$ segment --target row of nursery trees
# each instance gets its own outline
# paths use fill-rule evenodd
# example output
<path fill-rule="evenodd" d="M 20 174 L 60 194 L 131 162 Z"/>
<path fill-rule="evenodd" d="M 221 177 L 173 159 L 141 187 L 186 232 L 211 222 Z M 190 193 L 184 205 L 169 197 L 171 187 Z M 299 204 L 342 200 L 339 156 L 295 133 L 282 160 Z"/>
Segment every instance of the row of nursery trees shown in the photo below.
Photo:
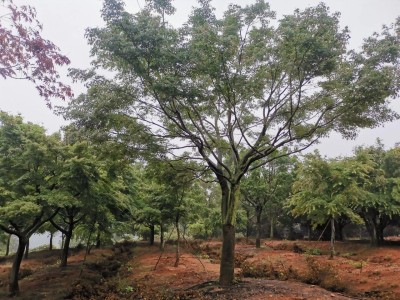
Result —
<path fill-rule="evenodd" d="M 119 238 L 137 236 L 145 237 L 152 245 L 158 233 L 161 249 L 173 233 L 178 242 L 176 267 L 179 263 L 179 241 L 187 237 L 204 238 L 221 236 L 220 191 L 207 170 L 196 164 L 154 156 L 134 162 L 128 158 L 134 156 L 135 151 L 119 147 L 111 141 L 99 145 L 81 135 L 75 127 L 69 126 L 61 133 L 48 135 L 41 126 L 24 122 L 20 116 L 15 116 L 0 112 L 0 227 L 4 234 L 17 236 L 18 246 L 10 276 L 10 292 L 18 292 L 18 272 L 24 254 L 28 254 L 30 237 L 35 233 L 48 232 L 52 235 L 59 230 L 65 238 L 62 251 L 60 266 L 66 267 L 71 239 L 85 243 L 88 251 L 93 244 L 110 243 Z M 255 233 L 257 247 L 261 246 L 261 237 L 268 236 L 273 238 L 277 227 L 292 227 L 296 223 L 310 224 L 314 228 L 332 222 L 331 236 L 335 236 L 348 223 L 364 223 L 370 235 L 372 244 L 378 245 L 383 242 L 383 231 L 388 224 L 397 224 L 400 213 L 400 147 L 385 150 L 379 140 L 375 146 L 357 148 L 351 157 L 332 159 L 323 158 L 318 153 L 308 154 L 301 158 L 282 156 L 247 174 L 243 179 L 241 190 L 241 201 L 238 208 L 237 231 L 248 237 Z M 265 220 L 268 220 L 269 233 L 265 233 Z"/>
<path fill-rule="evenodd" d="M 219 223 L 222 234 L 222 245 L 219 284 L 230 287 L 234 280 L 235 235 L 245 219 L 254 215 L 259 225 L 263 211 L 270 213 L 270 223 L 275 225 L 285 209 L 318 225 L 330 220 L 332 229 L 346 219 L 356 222 L 364 220 L 375 244 L 382 241 L 382 229 L 397 213 L 396 149 L 387 152 L 379 147 L 357 150 L 352 158 L 329 161 L 312 154 L 299 164 L 290 158 L 334 131 L 352 139 L 360 128 L 371 128 L 400 117 L 388 104 L 400 93 L 400 18 L 365 40 L 358 50 L 348 49 L 349 29 L 339 25 L 340 13 L 332 13 L 324 3 L 288 14 L 277 20 L 267 1 L 258 0 L 248 6 L 231 5 L 219 18 L 208 0 L 200 0 L 181 27 L 174 27 L 169 21 L 176 10 L 171 0 L 146 0 L 146 5 L 135 14 L 125 11 L 123 0 L 104 0 L 102 28 L 89 28 L 86 33 L 93 60 L 93 68 L 88 70 L 71 70 L 70 76 L 85 83 L 88 92 L 70 101 L 69 106 L 58 111 L 73 124 L 60 135 L 47 136 L 40 126 L 22 123 L 21 118 L 1 113 L 1 166 L 0 171 L 1 229 L 18 237 L 19 245 L 11 276 L 10 289 L 12 293 L 18 290 L 17 272 L 29 237 L 49 222 L 66 236 L 66 250 L 71 236 L 80 225 L 87 226 L 90 237 L 110 231 L 132 233 L 138 224 L 148 224 L 152 237 L 157 224 L 163 234 L 173 223 L 179 235 L 183 224 L 203 224 L 208 234 L 214 231 L 213 224 Z M 6 78 L 21 73 L 22 77 L 32 80 L 45 98 L 71 96 L 71 90 L 59 82 L 53 66 L 67 64 L 69 60 L 57 52 L 53 44 L 27 38 L 38 33 L 21 27 L 18 20 L 34 20 L 28 9 L 24 17 L 11 17 L 11 31 L 3 30 L 0 34 L 9 49 L 16 49 L 0 63 L 0 76 Z M 12 16 L 18 11 L 10 4 Z M 61 262 L 66 263 L 67 251 Z"/>

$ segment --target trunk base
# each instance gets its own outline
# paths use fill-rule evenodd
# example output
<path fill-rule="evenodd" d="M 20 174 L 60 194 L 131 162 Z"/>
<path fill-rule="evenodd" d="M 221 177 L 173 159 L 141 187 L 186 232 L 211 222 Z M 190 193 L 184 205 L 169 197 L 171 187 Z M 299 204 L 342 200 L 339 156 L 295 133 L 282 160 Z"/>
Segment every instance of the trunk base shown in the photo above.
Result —
<path fill-rule="evenodd" d="M 234 281 L 234 267 L 235 259 L 234 261 L 235 243 L 235 226 L 228 224 L 224 224 L 222 230 L 223 228 L 223 240 L 221 256 L 220 271 L 219 284 L 224 287 L 231 286 Z"/>

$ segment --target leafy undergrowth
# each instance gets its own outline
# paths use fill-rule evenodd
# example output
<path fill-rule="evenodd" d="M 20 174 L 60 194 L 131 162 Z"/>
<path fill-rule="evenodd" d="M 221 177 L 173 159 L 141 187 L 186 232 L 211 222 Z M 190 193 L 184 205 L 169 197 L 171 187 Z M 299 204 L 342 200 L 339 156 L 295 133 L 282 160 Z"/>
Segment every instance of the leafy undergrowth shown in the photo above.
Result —
<path fill-rule="evenodd" d="M 30 259 L 23 261 L 20 277 L 21 294 L 17 299 L 137 299 L 268 299 L 349 299 L 343 295 L 366 299 L 400 299 L 400 288 L 397 282 L 400 268 L 400 249 L 396 246 L 377 248 L 372 248 L 365 244 L 353 243 L 336 243 L 337 255 L 333 260 L 328 260 L 329 242 L 308 242 L 270 241 L 265 243 L 261 249 L 256 249 L 253 243 L 239 242 L 236 247 L 236 282 L 232 287 L 222 288 L 218 285 L 220 241 L 193 241 L 181 249 L 181 259 L 178 267 L 173 267 L 175 260 L 175 245 L 168 245 L 162 254 L 156 246 L 149 246 L 143 243 L 136 245 L 127 243 L 118 245 L 112 249 L 94 250 L 83 264 L 84 252 L 74 252 L 69 259 L 69 266 L 64 269 L 58 268 L 59 251 L 43 251 L 31 254 Z M 0 262 L 0 299 L 5 298 L 7 288 L 6 283 L 12 258 L 3 258 Z"/>

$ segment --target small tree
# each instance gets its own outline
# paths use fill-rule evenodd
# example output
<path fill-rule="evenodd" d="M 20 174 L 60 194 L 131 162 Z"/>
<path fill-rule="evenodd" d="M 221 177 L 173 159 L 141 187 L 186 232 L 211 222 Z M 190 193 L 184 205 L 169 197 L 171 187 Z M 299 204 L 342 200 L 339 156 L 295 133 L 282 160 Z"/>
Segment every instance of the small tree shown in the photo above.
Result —
<path fill-rule="evenodd" d="M 274 234 L 274 222 L 276 222 L 279 208 L 283 207 L 284 200 L 286 200 L 290 194 L 293 177 L 292 171 L 294 161 L 287 157 L 283 157 L 273 161 L 251 172 L 243 179 L 242 188 L 241 190 L 243 202 L 252 207 L 255 212 L 256 220 L 256 248 L 260 248 L 261 230 L 261 218 L 264 210 L 267 208 L 269 212 L 270 224 L 270 238 L 273 238 Z"/>
<path fill-rule="evenodd" d="M 287 205 L 292 208 L 292 214 L 296 216 L 306 215 L 314 226 L 325 224 L 329 220 L 331 225 L 331 258 L 333 258 L 334 252 L 335 226 L 335 219 L 341 216 L 347 216 L 354 220 L 359 220 L 352 209 L 353 205 L 362 197 L 365 197 L 368 193 L 364 191 L 362 187 L 358 186 L 357 178 L 354 171 L 362 172 L 362 169 L 356 168 L 359 166 L 352 164 L 350 160 L 334 161 L 323 160 L 318 153 L 313 155 L 307 155 L 305 161 L 299 166 L 293 187 L 293 193 Z M 363 176 L 360 172 L 356 174 Z"/>

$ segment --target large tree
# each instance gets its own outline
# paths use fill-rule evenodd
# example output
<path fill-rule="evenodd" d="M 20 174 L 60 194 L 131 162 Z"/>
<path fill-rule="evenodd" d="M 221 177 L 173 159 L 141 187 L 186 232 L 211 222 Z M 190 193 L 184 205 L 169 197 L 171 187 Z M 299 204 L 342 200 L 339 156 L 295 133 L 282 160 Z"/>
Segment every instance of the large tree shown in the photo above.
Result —
<path fill-rule="evenodd" d="M 220 285 L 231 285 L 234 278 L 235 227 L 241 180 L 248 170 L 257 168 L 278 157 L 276 150 L 287 147 L 286 155 L 301 151 L 332 131 L 338 131 L 347 137 L 353 137 L 359 127 L 373 127 L 398 116 L 387 107 L 388 99 L 399 93 L 399 31 L 400 19 L 391 27 L 385 27 L 383 32 L 367 39 L 359 52 L 347 50 L 348 30 L 339 28 L 339 13 L 333 13 L 323 4 L 287 15 L 277 22 L 273 21 L 275 16 L 266 2 L 260 0 L 246 7 L 231 5 L 221 18 L 217 17 L 208 0 L 199 0 L 199 6 L 193 10 L 185 24 L 177 29 L 168 24 L 168 15 L 174 12 L 170 1 L 153 0 L 147 2 L 151 4 L 136 14 L 125 12 L 122 0 L 105 0 L 102 12 L 105 27 L 89 29 L 86 34 L 91 45 L 96 67 L 114 71 L 112 82 L 91 72 L 75 72 L 76 77 L 87 80 L 89 93 L 75 102 L 75 106 L 90 104 L 101 113 L 106 106 L 111 115 L 119 115 L 148 126 L 155 136 L 161 136 L 171 141 L 171 149 L 186 147 L 192 153 L 186 158 L 201 159 L 215 175 L 221 189 L 221 205 L 223 240 L 220 273 Z"/>
<path fill-rule="evenodd" d="M 51 97 L 60 97 L 63 99 L 72 95 L 70 87 L 62 83 L 59 79 L 59 75 L 55 68 L 57 66 L 68 65 L 70 62 L 68 58 L 60 53 L 58 47 L 48 40 L 44 39 L 41 35 L 42 25 L 36 20 L 36 12 L 34 8 L 30 6 L 18 6 L 14 4 L 12 0 L 0 0 L 0 77 L 9 78 L 26 79 L 34 83 L 36 88 L 41 96 L 47 100 Z M 51 102 L 46 102 L 49 106 Z"/>

